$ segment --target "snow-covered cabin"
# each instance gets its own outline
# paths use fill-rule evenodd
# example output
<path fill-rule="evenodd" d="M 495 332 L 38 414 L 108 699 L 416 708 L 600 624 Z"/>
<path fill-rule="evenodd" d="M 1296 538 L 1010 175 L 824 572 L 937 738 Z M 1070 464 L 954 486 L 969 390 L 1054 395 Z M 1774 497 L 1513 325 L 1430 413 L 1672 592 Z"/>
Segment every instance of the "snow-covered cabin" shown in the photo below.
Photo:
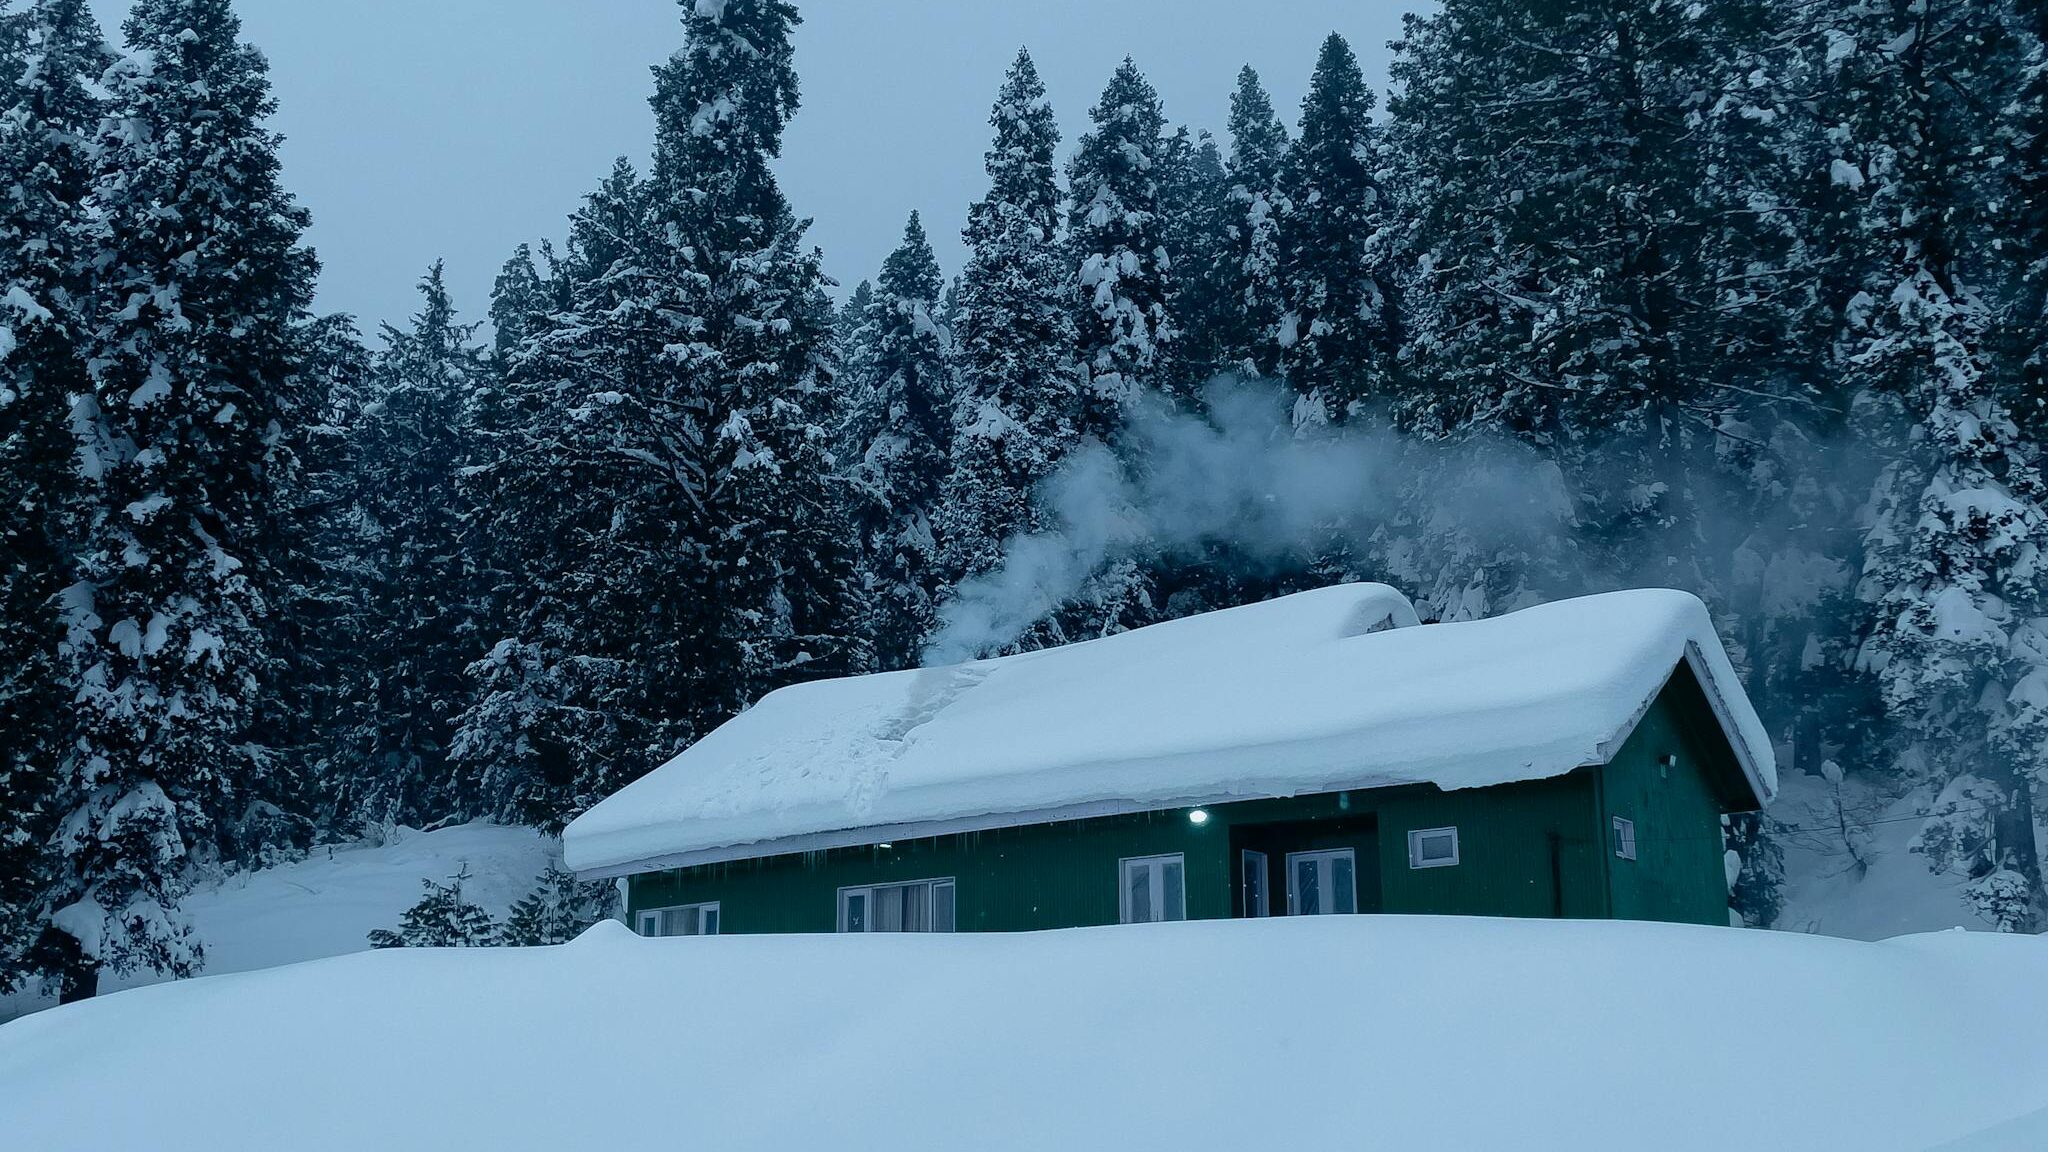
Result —
<path fill-rule="evenodd" d="M 814 682 L 781 689 L 574 821 L 564 835 L 568 864 L 587 877 L 627 877 L 628 922 L 643 934 L 1034 929 L 1159 920 L 1365 912 L 1448 913 L 1727 922 L 1722 816 L 1761 808 L 1777 788 L 1771 747 L 1700 601 L 1686 592 L 1639 589 L 1560 601 L 1481 621 L 1420 625 L 1406 598 L 1382 584 L 1348 584 L 1178 620 L 1080 644 L 967 664 Z"/>

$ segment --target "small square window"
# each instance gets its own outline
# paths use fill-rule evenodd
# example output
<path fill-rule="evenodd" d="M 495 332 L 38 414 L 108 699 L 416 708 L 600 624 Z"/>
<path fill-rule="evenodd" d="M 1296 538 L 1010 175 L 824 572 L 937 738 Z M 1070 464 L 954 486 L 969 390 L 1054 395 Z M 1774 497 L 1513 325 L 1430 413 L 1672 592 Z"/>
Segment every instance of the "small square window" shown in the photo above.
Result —
<path fill-rule="evenodd" d="M 1630 820 L 1618 816 L 1611 818 L 1614 837 L 1614 850 L 1617 857 L 1627 860 L 1637 860 L 1637 850 L 1634 823 Z"/>
<path fill-rule="evenodd" d="M 1458 831 L 1456 827 L 1410 830 L 1408 844 L 1411 869 L 1442 867 L 1458 865 L 1460 858 Z"/>

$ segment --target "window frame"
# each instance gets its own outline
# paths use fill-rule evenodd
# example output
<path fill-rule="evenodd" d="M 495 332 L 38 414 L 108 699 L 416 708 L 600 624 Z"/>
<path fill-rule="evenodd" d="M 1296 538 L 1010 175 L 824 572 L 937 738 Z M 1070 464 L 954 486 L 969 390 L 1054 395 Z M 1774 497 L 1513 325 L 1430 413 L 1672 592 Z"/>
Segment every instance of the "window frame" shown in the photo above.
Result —
<path fill-rule="evenodd" d="M 1356 914 L 1359 908 L 1358 891 L 1358 851 L 1352 847 L 1302 850 L 1286 853 L 1284 858 L 1287 881 L 1287 916 Z M 1320 898 L 1321 861 L 1341 859 L 1349 860 L 1350 868 L 1349 902 L 1353 905 L 1349 913 L 1335 911 L 1307 913 L 1300 910 L 1301 895 L 1297 866 L 1299 861 L 1310 860 L 1318 862 L 1317 872 Z M 1331 888 L 1329 901 L 1336 903 L 1336 895 L 1341 889 Z"/>
<path fill-rule="evenodd" d="M 1634 861 L 1638 860 L 1638 848 L 1635 830 L 1635 822 L 1631 819 L 1615 814 L 1611 819 L 1610 827 L 1614 838 L 1613 843 L 1615 856 L 1621 860 Z"/>
<path fill-rule="evenodd" d="M 1408 836 L 1409 869 L 1414 870 L 1457 866 L 1461 861 L 1461 839 L 1457 825 L 1409 830 Z M 1422 850 L 1423 838 L 1447 834 L 1450 838 L 1450 855 L 1448 859 L 1425 859 Z"/>
<path fill-rule="evenodd" d="M 721 901 L 713 900 L 638 909 L 635 913 L 635 932 L 645 938 L 673 938 L 669 934 L 661 933 L 649 934 L 641 930 L 652 916 L 657 927 L 662 923 L 662 917 L 669 913 L 696 912 L 699 931 L 675 936 L 692 935 L 713 936 L 721 934 L 722 926 Z M 704 931 L 704 917 L 707 912 L 713 917 L 712 931 Z"/>
<path fill-rule="evenodd" d="M 1184 851 L 1119 858 L 1117 871 L 1119 918 L 1119 924 L 1148 923 L 1162 923 L 1187 920 L 1187 875 Z M 1177 917 L 1158 916 L 1144 921 L 1136 921 L 1131 918 L 1129 869 L 1134 865 L 1158 866 L 1162 898 L 1164 885 L 1164 865 L 1169 862 L 1177 863 L 1181 871 L 1179 913 Z M 1163 898 L 1160 903 L 1163 912 Z"/>
<path fill-rule="evenodd" d="M 909 880 L 876 882 L 839 887 L 836 894 L 836 933 L 853 934 L 856 930 L 849 928 L 850 896 L 860 894 L 867 900 L 863 916 L 864 925 L 858 932 L 864 934 L 880 932 L 885 930 L 865 926 L 872 923 L 875 891 L 919 887 L 924 889 L 924 916 L 927 927 L 913 931 L 921 933 L 956 932 L 958 912 L 957 881 L 956 876 L 937 876 Z M 954 922 L 942 928 L 935 926 L 939 887 L 947 888 L 953 895 L 951 905 Z M 914 930 L 897 929 L 896 934 L 908 934 Z"/>

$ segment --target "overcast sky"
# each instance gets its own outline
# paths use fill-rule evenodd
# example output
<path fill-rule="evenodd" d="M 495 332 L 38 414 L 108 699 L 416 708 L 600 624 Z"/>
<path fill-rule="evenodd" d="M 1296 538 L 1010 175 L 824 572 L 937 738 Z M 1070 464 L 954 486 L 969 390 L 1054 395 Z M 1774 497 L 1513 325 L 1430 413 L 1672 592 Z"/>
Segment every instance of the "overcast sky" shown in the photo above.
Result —
<path fill-rule="evenodd" d="M 680 45 L 676 0 L 238 0 L 246 34 L 271 60 L 287 185 L 315 215 L 311 238 L 324 264 L 318 307 L 357 314 L 367 333 L 414 310 L 417 275 L 435 258 L 444 258 L 459 309 L 481 318 L 496 270 L 518 242 L 563 235 L 565 217 L 622 154 L 641 164 L 652 142 L 649 69 Z M 815 219 L 808 238 L 824 250 L 827 271 L 847 286 L 874 274 L 912 208 L 922 212 L 948 277 L 959 271 L 965 207 L 982 192 L 989 105 L 1019 44 L 1031 48 L 1063 126 L 1063 161 L 1118 60 L 1128 52 L 1161 92 L 1169 119 L 1222 134 L 1238 66 L 1255 66 L 1291 127 L 1320 41 L 1333 29 L 1348 37 L 1378 90 L 1402 10 L 1425 0 L 1292 0 L 1270 5 L 1229 0 L 799 0 L 805 20 L 795 40 L 804 102 L 786 137 L 779 173 L 796 212 Z M 127 0 L 93 0 L 114 37 Z"/>

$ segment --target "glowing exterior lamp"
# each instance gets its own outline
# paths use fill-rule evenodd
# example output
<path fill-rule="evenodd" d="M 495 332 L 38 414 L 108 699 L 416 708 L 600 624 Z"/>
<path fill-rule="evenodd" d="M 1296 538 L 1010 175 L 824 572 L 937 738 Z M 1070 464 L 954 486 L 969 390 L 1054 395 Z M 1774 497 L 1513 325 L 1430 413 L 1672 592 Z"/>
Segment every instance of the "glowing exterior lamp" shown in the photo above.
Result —
<path fill-rule="evenodd" d="M 1205 809 L 1197 808 L 1188 812 L 1188 818 L 1191 824 L 1198 827 L 1206 825 L 1210 818 L 1209 814 Z"/>

